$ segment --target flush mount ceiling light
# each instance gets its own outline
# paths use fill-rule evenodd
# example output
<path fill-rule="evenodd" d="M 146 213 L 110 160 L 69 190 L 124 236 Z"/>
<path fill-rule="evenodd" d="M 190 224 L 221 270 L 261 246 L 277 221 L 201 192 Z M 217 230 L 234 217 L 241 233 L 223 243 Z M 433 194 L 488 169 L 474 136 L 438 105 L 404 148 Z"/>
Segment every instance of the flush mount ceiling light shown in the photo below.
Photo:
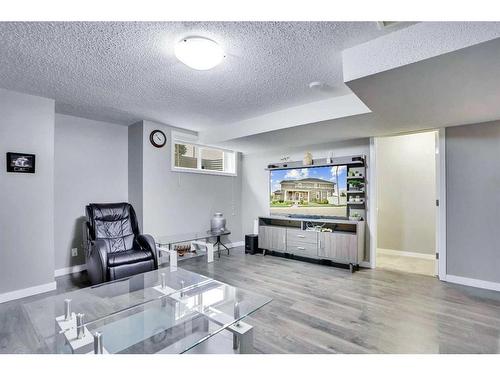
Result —
<path fill-rule="evenodd" d="M 314 82 L 310 82 L 308 86 L 309 86 L 310 89 L 315 90 L 320 90 L 325 87 L 325 83 L 324 83 L 320 81 L 312 81 Z"/>
<path fill-rule="evenodd" d="M 221 62 L 224 57 L 224 52 L 220 46 L 215 41 L 201 37 L 188 37 L 190 38 L 185 38 L 179 41 L 175 47 L 175 56 L 186 65 L 197 70 L 208 70 L 213 68 Z"/>

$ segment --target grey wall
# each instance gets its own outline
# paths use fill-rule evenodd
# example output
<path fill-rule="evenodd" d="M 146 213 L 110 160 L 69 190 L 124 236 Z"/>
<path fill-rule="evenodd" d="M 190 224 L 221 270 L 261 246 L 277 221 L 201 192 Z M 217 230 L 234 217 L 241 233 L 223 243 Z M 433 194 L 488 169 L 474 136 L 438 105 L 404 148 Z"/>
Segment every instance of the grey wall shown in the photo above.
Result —
<path fill-rule="evenodd" d="M 144 232 L 156 236 L 205 230 L 209 229 L 211 216 L 216 212 L 222 212 L 227 220 L 227 226 L 233 234 L 227 239 L 231 242 L 238 242 L 243 240 L 241 225 L 241 168 L 237 177 L 193 173 L 173 172 L 171 168 L 171 147 L 172 131 L 177 129 L 165 125 L 148 121 L 142 121 L 142 199 L 142 206 L 143 228 Z M 161 129 L 167 136 L 167 144 L 162 148 L 156 148 L 150 144 L 149 135 L 155 129 Z M 139 160 L 129 159 L 130 166 L 140 164 Z M 141 157 L 137 152 L 132 151 L 136 158 Z M 136 149 L 141 148 L 135 144 Z"/>
<path fill-rule="evenodd" d="M 128 201 L 128 129 L 124 126 L 59 114 L 55 115 L 55 171 L 54 175 L 55 207 L 54 215 L 55 233 L 55 268 L 59 269 L 85 263 L 84 254 L 82 248 L 82 225 L 85 214 L 85 206 L 92 202 L 115 202 Z M 78 257 L 72 257 L 70 250 L 74 247 L 78 248 Z"/>
<path fill-rule="evenodd" d="M 243 234 L 253 233 L 253 221 L 259 216 L 269 214 L 269 171 L 264 170 L 269 163 L 279 162 L 282 157 L 289 156 L 293 161 L 302 160 L 306 151 L 311 152 L 314 159 L 327 158 L 332 150 L 335 157 L 364 154 L 367 158 L 367 164 L 369 168 L 369 138 L 341 142 L 312 145 L 296 148 L 289 148 L 285 147 L 261 153 L 243 155 L 241 170 L 242 170 L 242 216 Z M 369 223 L 367 223 L 367 228 L 365 250 L 365 259 L 369 260 Z"/>
<path fill-rule="evenodd" d="M 447 274 L 495 282 L 500 282 L 500 234 L 498 216 L 500 201 L 500 121 L 490 123 L 446 128 L 446 166 L 447 222 Z"/>
<path fill-rule="evenodd" d="M 128 191 L 129 203 L 131 203 L 136 211 L 139 227 L 142 231 L 143 225 L 143 203 L 142 199 L 143 195 L 143 123 L 141 121 L 128 127 Z"/>
<path fill-rule="evenodd" d="M 0 172 L 0 293 L 17 290 L 53 282 L 54 278 L 54 120 L 54 100 L 27 95 L 0 89 L 0 153 L 1 157 Z M 7 173 L 5 157 L 8 151 L 32 153 L 36 155 L 36 174 Z"/>
<path fill-rule="evenodd" d="M 436 224 L 436 175 L 435 132 L 426 132 L 399 136 L 378 138 L 376 155 L 377 165 L 378 198 L 377 202 L 378 214 L 377 228 L 378 232 L 377 239 L 379 248 L 427 254 L 435 254 Z"/>

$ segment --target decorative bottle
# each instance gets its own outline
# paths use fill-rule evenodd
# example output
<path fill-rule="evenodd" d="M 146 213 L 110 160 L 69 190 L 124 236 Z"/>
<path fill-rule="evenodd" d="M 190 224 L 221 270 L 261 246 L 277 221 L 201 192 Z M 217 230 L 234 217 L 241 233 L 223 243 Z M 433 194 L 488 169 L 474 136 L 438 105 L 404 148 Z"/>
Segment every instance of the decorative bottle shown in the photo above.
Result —
<path fill-rule="evenodd" d="M 226 224 L 226 220 L 223 215 L 222 213 L 215 213 L 213 217 L 211 219 L 211 231 L 214 232 L 221 232 L 225 230 Z"/>

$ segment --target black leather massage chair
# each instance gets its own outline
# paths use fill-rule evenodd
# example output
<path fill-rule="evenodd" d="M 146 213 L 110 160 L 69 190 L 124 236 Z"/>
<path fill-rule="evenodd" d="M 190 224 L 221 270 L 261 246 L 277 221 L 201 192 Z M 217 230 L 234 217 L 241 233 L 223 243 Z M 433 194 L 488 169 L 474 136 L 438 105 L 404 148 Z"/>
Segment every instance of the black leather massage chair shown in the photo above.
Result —
<path fill-rule="evenodd" d="M 88 276 L 93 285 L 126 277 L 153 270 L 158 267 L 157 254 L 154 240 L 152 236 L 145 234 L 140 234 L 136 215 L 132 206 L 127 203 L 110 203 L 106 204 L 89 204 L 86 208 L 87 221 L 84 225 L 84 239 L 87 269 Z"/>

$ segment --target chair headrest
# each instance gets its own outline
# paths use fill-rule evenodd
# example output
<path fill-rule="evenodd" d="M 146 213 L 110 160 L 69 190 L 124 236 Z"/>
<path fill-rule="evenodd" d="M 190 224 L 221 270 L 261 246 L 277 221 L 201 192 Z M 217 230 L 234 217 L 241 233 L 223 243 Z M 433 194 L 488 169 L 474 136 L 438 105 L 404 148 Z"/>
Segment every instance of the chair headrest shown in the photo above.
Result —
<path fill-rule="evenodd" d="M 126 219 L 130 217 L 131 215 L 132 206 L 128 203 L 102 203 L 96 204 L 97 203 L 92 203 L 87 206 L 87 211 L 89 219 L 97 221 L 116 221 Z"/>

